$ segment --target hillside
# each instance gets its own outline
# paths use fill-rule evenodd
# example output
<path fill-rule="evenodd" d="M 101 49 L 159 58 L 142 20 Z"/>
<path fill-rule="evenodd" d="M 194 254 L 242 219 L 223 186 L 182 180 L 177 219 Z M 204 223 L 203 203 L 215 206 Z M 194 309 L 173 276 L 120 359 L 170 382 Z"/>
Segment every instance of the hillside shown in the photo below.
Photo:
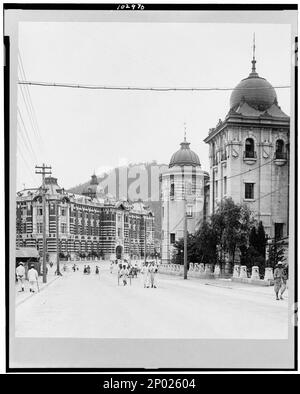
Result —
<path fill-rule="evenodd" d="M 134 201 L 136 199 L 130 199 L 128 195 L 124 196 L 124 191 L 120 192 L 121 187 L 119 185 L 120 174 L 127 173 L 127 190 L 129 190 L 131 185 L 138 180 L 139 176 L 129 177 L 128 172 L 134 170 L 144 169 L 147 175 L 146 182 L 148 182 L 147 189 L 148 187 L 148 201 L 145 200 L 145 204 L 149 206 L 155 216 L 155 237 L 160 239 L 161 217 L 161 203 L 159 200 L 159 194 L 156 188 L 156 193 L 151 193 L 151 186 L 155 185 L 158 189 L 159 181 L 159 173 L 166 164 L 159 164 L 154 161 L 150 163 L 140 163 L 130 164 L 126 167 L 117 167 L 112 170 L 97 177 L 99 184 L 103 186 L 104 193 L 107 194 L 108 190 L 107 180 L 109 176 L 111 176 L 114 171 L 115 175 L 115 183 L 116 185 L 114 194 L 109 191 L 116 199 L 122 199 L 125 197 L 130 201 Z M 67 190 L 72 193 L 80 194 L 90 185 L 90 180 L 86 180 L 88 181 L 75 186 Z M 137 195 L 139 192 L 139 187 L 137 184 Z M 154 199 L 153 194 L 156 195 L 155 201 L 151 201 Z M 153 198 L 150 198 L 151 194 Z"/>

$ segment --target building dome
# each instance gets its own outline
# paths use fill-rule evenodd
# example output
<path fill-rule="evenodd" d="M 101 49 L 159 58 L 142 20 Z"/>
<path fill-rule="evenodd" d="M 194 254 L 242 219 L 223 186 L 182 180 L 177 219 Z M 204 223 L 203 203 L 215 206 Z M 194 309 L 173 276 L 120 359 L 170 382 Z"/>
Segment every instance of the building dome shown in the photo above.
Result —
<path fill-rule="evenodd" d="M 230 98 L 230 109 L 237 107 L 241 102 L 245 102 L 252 107 L 260 111 L 264 111 L 271 107 L 274 102 L 277 102 L 277 98 L 275 90 L 271 84 L 265 79 L 260 77 L 256 71 L 255 66 L 256 61 L 253 58 L 252 63 L 252 71 L 247 78 L 243 79 L 236 87 L 233 91 Z"/>
<path fill-rule="evenodd" d="M 184 138 L 184 142 L 180 143 L 181 147 L 178 151 L 173 154 L 170 161 L 169 168 L 176 166 L 200 166 L 200 161 L 198 155 L 189 148 L 190 143 L 186 142 L 186 138 Z"/>

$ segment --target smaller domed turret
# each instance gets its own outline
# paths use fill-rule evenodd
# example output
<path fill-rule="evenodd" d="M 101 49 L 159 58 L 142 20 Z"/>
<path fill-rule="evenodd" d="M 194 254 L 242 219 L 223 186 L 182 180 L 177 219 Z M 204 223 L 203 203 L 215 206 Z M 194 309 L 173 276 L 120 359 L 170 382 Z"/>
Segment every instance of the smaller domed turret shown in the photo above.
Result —
<path fill-rule="evenodd" d="M 186 137 L 184 137 L 184 141 L 180 144 L 182 146 L 181 147 L 178 151 L 173 154 L 170 161 L 169 168 L 176 166 L 200 166 L 200 161 L 198 155 L 190 149 L 189 145 L 191 144 L 186 141 Z"/>

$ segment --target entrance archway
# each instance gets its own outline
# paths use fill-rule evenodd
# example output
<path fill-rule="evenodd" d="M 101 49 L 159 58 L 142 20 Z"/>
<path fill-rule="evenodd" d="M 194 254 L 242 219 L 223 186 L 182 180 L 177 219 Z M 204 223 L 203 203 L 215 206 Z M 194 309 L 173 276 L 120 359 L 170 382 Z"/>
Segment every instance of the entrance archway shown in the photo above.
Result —
<path fill-rule="evenodd" d="M 116 257 L 117 259 L 121 259 L 122 257 L 122 253 L 123 249 L 121 245 L 118 245 L 116 248 Z"/>

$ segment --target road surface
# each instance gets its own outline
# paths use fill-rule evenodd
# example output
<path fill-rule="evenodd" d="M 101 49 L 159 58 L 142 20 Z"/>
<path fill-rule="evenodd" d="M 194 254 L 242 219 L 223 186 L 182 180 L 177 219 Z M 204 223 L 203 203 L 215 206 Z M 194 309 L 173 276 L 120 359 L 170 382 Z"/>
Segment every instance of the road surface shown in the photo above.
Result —
<path fill-rule="evenodd" d="M 132 280 L 132 286 L 118 286 L 116 271 L 112 275 L 109 271 L 109 263 L 101 263 L 100 277 L 95 275 L 94 263 L 90 263 L 93 272 L 89 275 L 83 275 L 82 268 L 74 273 L 70 270 L 40 292 L 27 299 L 16 307 L 16 337 L 118 338 L 219 338 L 284 339 L 288 334 L 288 300 L 276 301 L 271 287 L 260 287 L 220 280 L 210 281 L 195 279 L 184 280 L 176 276 L 158 275 L 158 289 L 143 288 L 142 277 Z"/>

